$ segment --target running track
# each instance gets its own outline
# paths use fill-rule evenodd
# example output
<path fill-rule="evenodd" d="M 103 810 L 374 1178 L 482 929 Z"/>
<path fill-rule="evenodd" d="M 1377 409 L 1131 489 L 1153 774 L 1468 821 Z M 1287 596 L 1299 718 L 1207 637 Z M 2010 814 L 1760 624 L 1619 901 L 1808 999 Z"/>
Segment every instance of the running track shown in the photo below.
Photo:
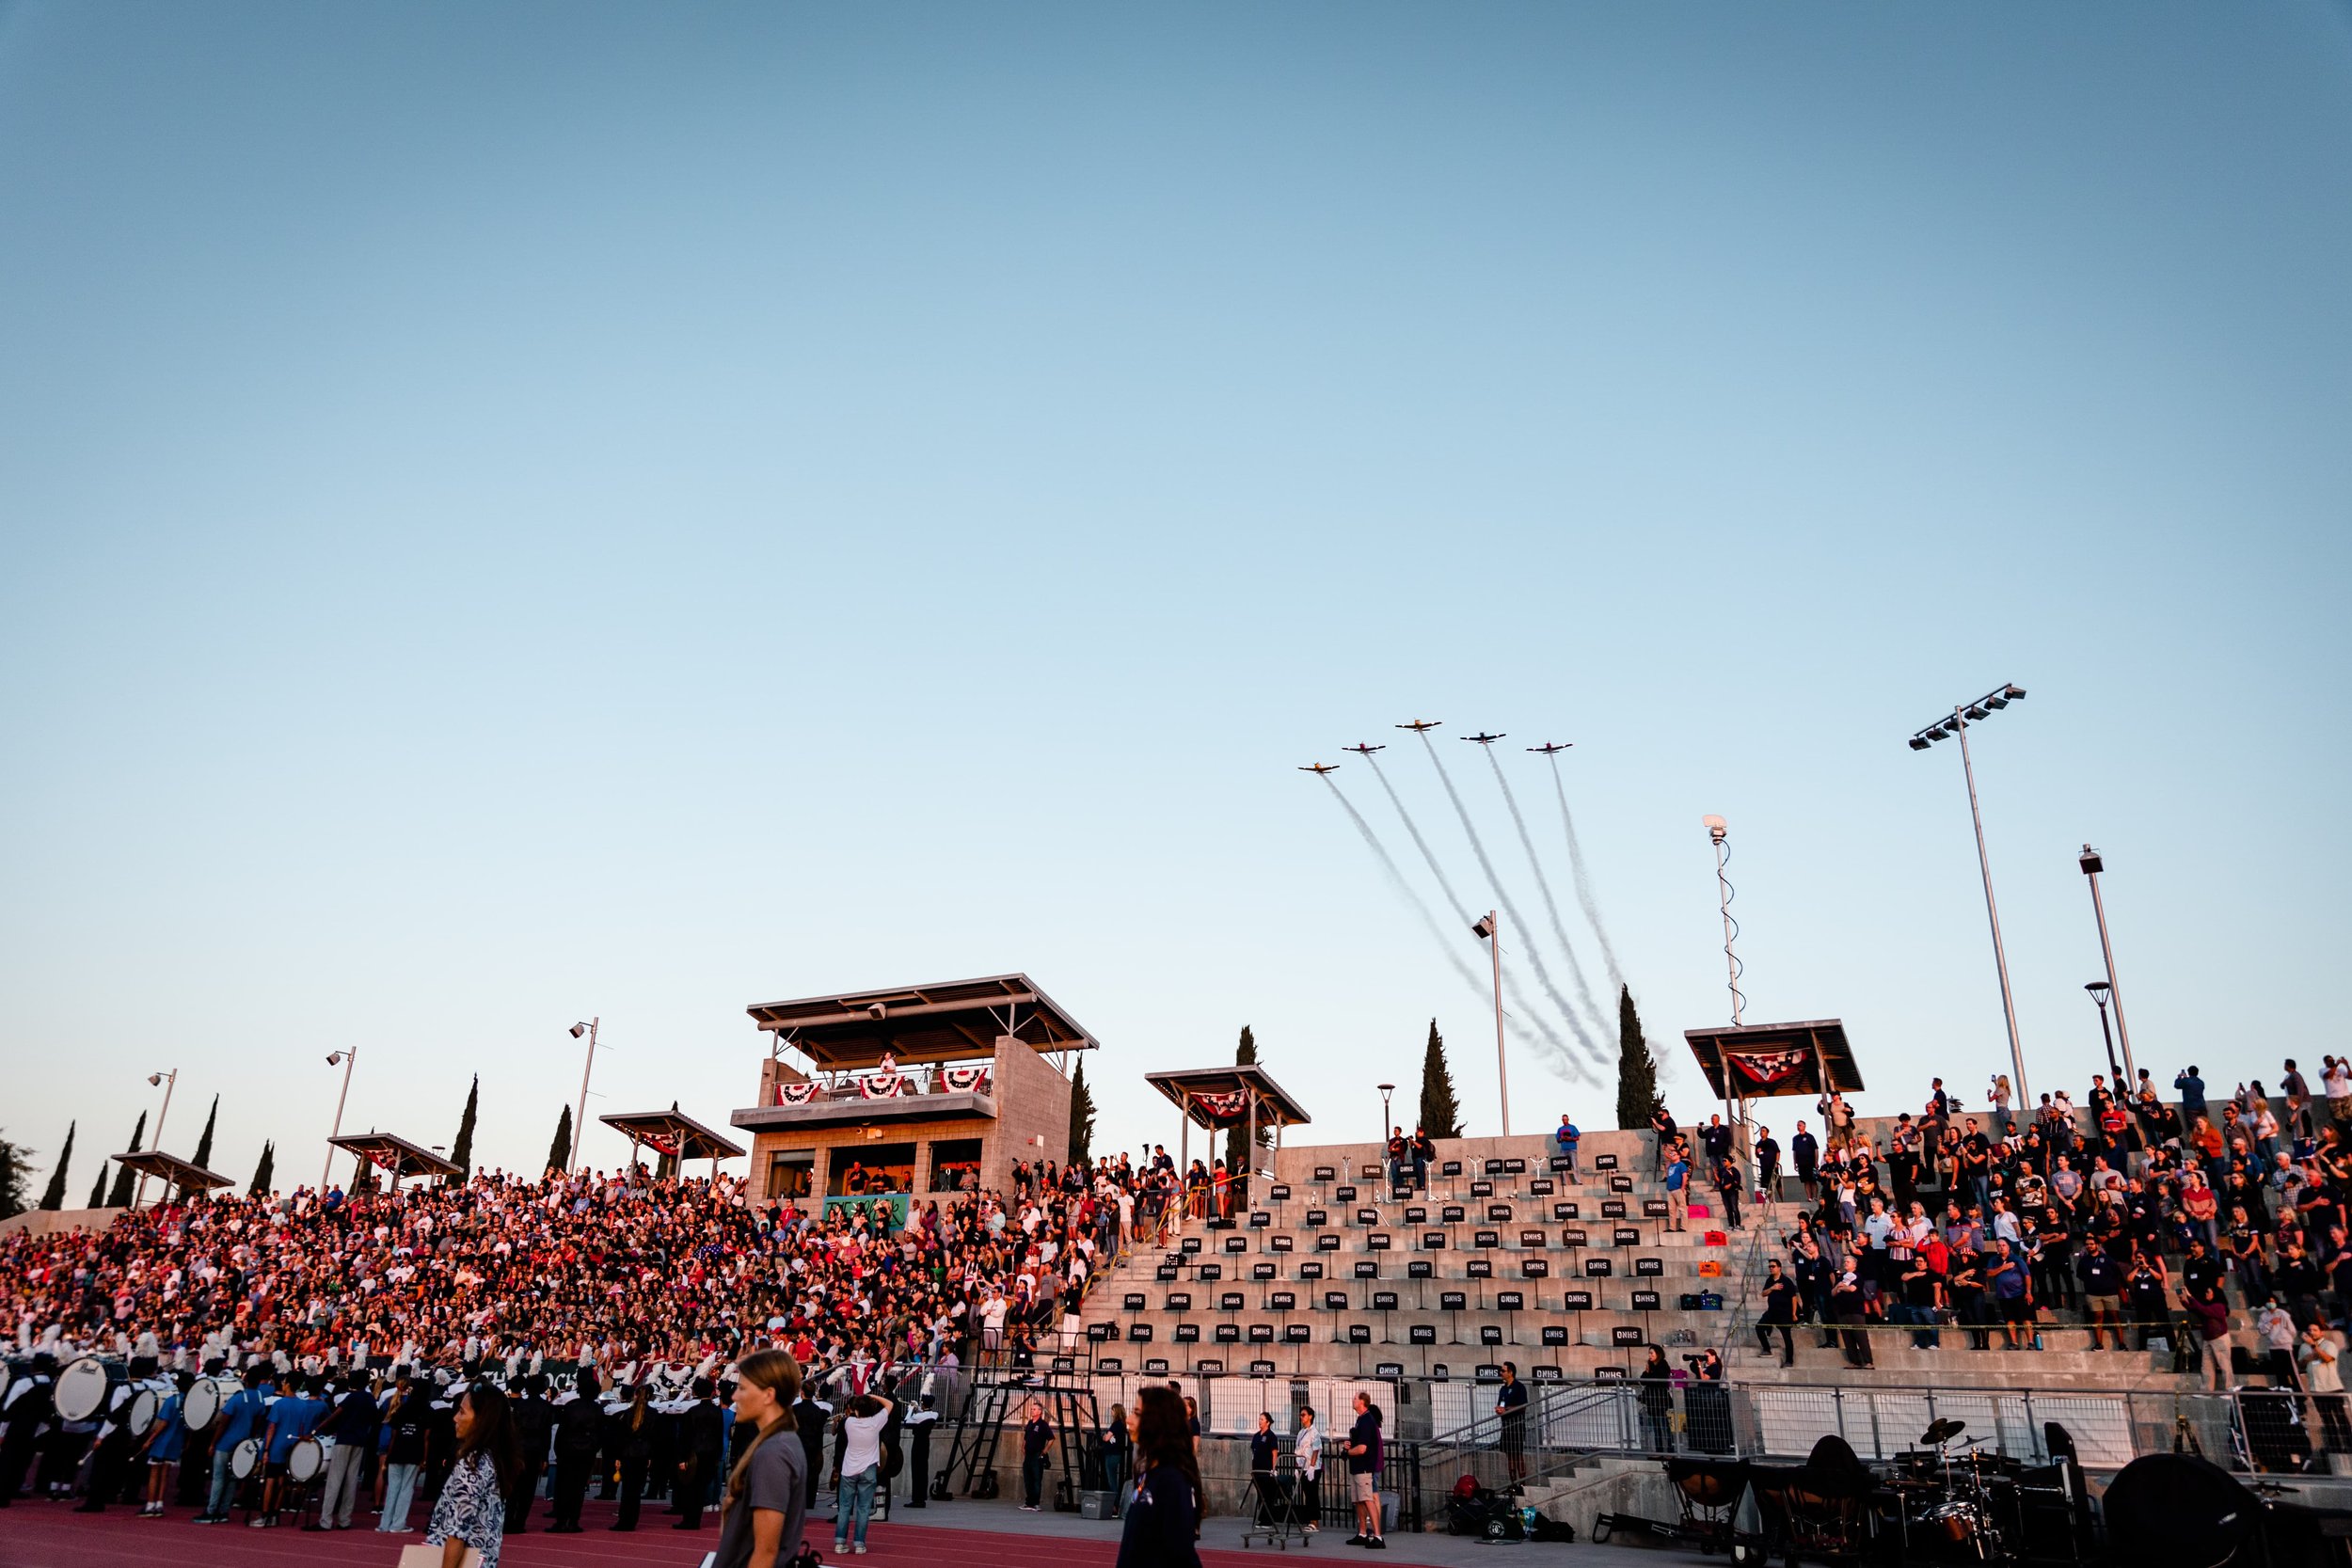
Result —
<path fill-rule="evenodd" d="M 140 1520 L 132 1508 L 111 1508 L 103 1515 L 74 1515 L 66 1505 L 21 1499 L 0 1513 L 0 1568 L 307 1568 L 310 1563 L 391 1568 L 402 1545 L 422 1542 L 421 1533 L 389 1538 L 361 1526 L 345 1532 L 307 1532 L 289 1527 L 259 1531 L 240 1523 L 199 1527 L 181 1510 L 162 1520 Z M 891 1568 L 1110 1568 L 1117 1556 L 1117 1538 L 1078 1539 L 939 1527 L 876 1525 L 864 1563 Z M 717 1543 L 716 1514 L 708 1514 L 700 1532 L 675 1531 L 657 1505 L 647 1508 L 644 1528 L 627 1535 L 608 1530 L 612 1505 L 591 1503 L 583 1515 L 584 1534 L 555 1537 L 537 1530 L 505 1540 L 501 1568 L 693 1568 Z M 1267 1554 L 1210 1551 L 1200 1554 L 1207 1568 L 1264 1568 Z M 834 1557 L 822 1522 L 808 1535 L 832 1567 L 861 1560 Z"/>

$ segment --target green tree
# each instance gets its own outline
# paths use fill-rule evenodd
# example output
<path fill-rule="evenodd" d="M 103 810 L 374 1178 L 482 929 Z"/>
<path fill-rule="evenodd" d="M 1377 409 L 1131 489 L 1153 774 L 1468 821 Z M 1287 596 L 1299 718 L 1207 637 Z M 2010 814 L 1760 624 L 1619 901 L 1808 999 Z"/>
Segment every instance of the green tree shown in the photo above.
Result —
<path fill-rule="evenodd" d="M 134 1174 L 128 1167 L 118 1164 L 114 1183 L 107 1196 L 105 1207 L 126 1207 L 131 1203 L 134 1193 Z M 147 1115 L 142 1111 L 139 1116 L 127 1152 L 137 1152 L 141 1149 Z"/>
<path fill-rule="evenodd" d="M 1628 986 L 1621 986 L 1620 1009 L 1620 1051 L 1617 1121 L 1619 1129 L 1642 1129 L 1649 1126 L 1652 1117 L 1662 1102 L 1657 1092 L 1657 1064 L 1645 1038 L 1643 1027 Z"/>
<path fill-rule="evenodd" d="M 1418 1123 L 1431 1138 L 1458 1138 L 1463 1136 L 1459 1110 L 1442 1037 L 1435 1018 L 1429 1023 L 1419 1100 Z"/>
<path fill-rule="evenodd" d="M 573 1133 L 571 1107 L 567 1104 L 562 1107 L 547 1158 L 547 1169 L 558 1173 L 567 1172 L 569 1168 Z"/>
<path fill-rule="evenodd" d="M 76 1123 L 70 1121 L 68 1134 L 39 1205 L 44 1211 L 56 1212 L 62 1209 L 68 1167 L 72 1157 L 76 1129 Z"/>
<path fill-rule="evenodd" d="M 1086 1077 L 1084 1059 L 1082 1055 L 1072 1078 L 1070 1114 L 1066 1163 L 1075 1164 L 1086 1161 L 1090 1156 L 1090 1146 L 1097 1117 L 1097 1108 Z"/>
<path fill-rule="evenodd" d="M 248 1188 L 248 1196 L 266 1196 L 273 1189 L 274 1170 L 274 1143 L 266 1139 Z"/>
<path fill-rule="evenodd" d="M 106 1162 L 102 1158 L 87 1202 L 87 1207 L 93 1210 L 105 1207 L 106 1190 Z"/>
<path fill-rule="evenodd" d="M 1244 1122 L 1229 1129 L 1226 1133 L 1224 1159 L 1229 1174 L 1240 1174 L 1253 1167 L 1246 1151 L 1249 1134 Z M 1253 1032 L 1250 1026 L 1243 1025 L 1238 1037 L 1235 1057 L 1236 1066 L 1255 1064 L 1259 1059 Z M 1271 1146 L 1271 1130 L 1262 1125 L 1258 1131 L 1258 1143 L 1261 1148 Z"/>
<path fill-rule="evenodd" d="M 0 1137 L 0 1218 L 7 1218 L 24 1212 L 27 1205 L 25 1168 L 31 1151 Z"/>
<path fill-rule="evenodd" d="M 191 1159 L 192 1164 L 199 1167 L 208 1168 L 212 1154 L 215 1130 L 218 1098 L 217 1093 L 213 1099 L 207 1119 Z"/>
<path fill-rule="evenodd" d="M 459 1126 L 449 1155 L 450 1160 L 459 1167 L 460 1180 L 469 1177 L 471 1149 L 477 1118 L 479 1080 L 476 1074 L 471 1082 Z"/>

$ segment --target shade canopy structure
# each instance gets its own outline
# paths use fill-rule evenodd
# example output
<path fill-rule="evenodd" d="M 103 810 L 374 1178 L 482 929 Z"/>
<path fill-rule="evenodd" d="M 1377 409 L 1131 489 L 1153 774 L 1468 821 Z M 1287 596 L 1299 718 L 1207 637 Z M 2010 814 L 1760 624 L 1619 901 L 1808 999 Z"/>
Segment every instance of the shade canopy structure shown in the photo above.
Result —
<path fill-rule="evenodd" d="M 1687 1030 L 1684 1035 L 1716 1099 L 1729 1101 L 1801 1094 L 1823 1095 L 1832 1091 L 1859 1092 L 1865 1087 L 1841 1020 L 1830 1019 L 1794 1022 Z"/>
<path fill-rule="evenodd" d="M 390 1133 L 371 1132 L 335 1136 L 328 1140 L 331 1146 L 354 1156 L 362 1166 L 374 1166 L 386 1170 L 396 1180 L 417 1176 L 445 1180 L 463 1175 L 462 1167 L 430 1149 Z"/>
<path fill-rule="evenodd" d="M 1260 1127 L 1282 1127 L 1308 1123 L 1312 1118 L 1261 1066 L 1247 1064 L 1216 1068 L 1149 1073 L 1145 1079 L 1184 1114 L 1189 1120 L 1212 1131 L 1253 1123 Z"/>
<path fill-rule="evenodd" d="M 145 1176 L 154 1177 L 164 1183 L 166 1191 L 208 1191 L 234 1186 L 233 1180 L 175 1156 L 157 1150 L 120 1153 L 112 1157 L 119 1165 Z"/>
<path fill-rule="evenodd" d="M 629 1139 L 632 1145 L 649 1147 L 664 1157 L 679 1162 L 706 1159 L 715 1161 L 741 1156 L 746 1149 L 719 1132 L 680 1113 L 675 1103 L 668 1111 L 605 1115 L 599 1119 Z"/>
<path fill-rule="evenodd" d="M 993 1055 L 998 1038 L 1016 1037 L 1041 1053 L 1096 1049 L 1099 1042 L 1025 975 L 1015 974 L 930 985 L 904 987 L 755 1005 L 746 1009 L 757 1027 L 774 1036 L 777 1048 L 790 1047 L 825 1069 L 877 1064 L 886 1053 L 903 1066 Z"/>

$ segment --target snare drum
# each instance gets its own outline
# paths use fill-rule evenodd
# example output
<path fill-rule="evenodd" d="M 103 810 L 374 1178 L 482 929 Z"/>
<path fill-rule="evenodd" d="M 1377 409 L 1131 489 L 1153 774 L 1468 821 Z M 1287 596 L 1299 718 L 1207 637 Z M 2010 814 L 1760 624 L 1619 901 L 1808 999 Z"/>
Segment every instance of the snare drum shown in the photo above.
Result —
<path fill-rule="evenodd" d="M 326 1452 L 321 1441 L 312 1437 L 305 1437 L 294 1444 L 289 1453 L 287 1464 L 287 1475 L 297 1483 L 306 1483 L 317 1477 L 325 1467 Z"/>
<path fill-rule="evenodd" d="M 232 1474 L 239 1480 L 248 1479 L 262 1467 L 262 1445 L 260 1440 L 248 1438 L 237 1444 L 232 1451 L 230 1465 Z"/>
<path fill-rule="evenodd" d="M 65 1422 L 79 1422 L 94 1419 L 113 1407 L 113 1391 L 128 1382 L 126 1368 L 119 1360 L 84 1354 L 66 1365 L 56 1376 L 53 1396 L 57 1416 Z"/>

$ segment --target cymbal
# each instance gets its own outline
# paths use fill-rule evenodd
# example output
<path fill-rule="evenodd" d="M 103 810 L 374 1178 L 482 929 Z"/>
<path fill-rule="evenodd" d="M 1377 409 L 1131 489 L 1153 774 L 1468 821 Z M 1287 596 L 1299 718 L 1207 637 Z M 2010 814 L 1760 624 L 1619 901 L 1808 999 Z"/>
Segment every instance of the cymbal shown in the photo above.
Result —
<path fill-rule="evenodd" d="M 1923 1446 L 1939 1447 L 1956 1437 L 1966 1430 L 1965 1422 L 1950 1418 L 1939 1418 L 1933 1422 L 1918 1441 Z"/>

